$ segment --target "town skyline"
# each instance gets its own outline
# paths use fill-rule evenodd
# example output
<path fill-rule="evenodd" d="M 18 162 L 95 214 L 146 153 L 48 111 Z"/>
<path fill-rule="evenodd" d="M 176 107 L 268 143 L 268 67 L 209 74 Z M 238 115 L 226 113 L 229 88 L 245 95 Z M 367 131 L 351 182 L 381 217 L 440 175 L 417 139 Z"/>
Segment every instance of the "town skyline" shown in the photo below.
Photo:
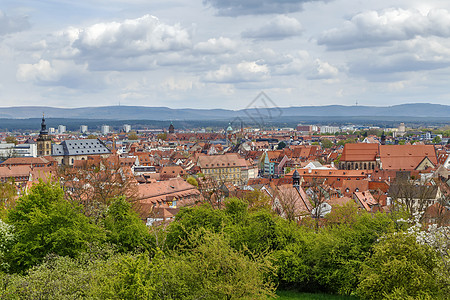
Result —
<path fill-rule="evenodd" d="M 292 0 L 287 3 L 269 0 L 254 2 L 244 1 L 240 2 L 212 0 L 198 1 L 173 0 L 169 3 L 162 1 L 79 1 L 75 3 L 51 1 L 7 1 L 0 3 L 0 48 L 2 69 L 0 73 L 0 103 L 1 107 L 38 105 L 63 107 L 109 106 L 113 105 L 165 107 L 244 109 L 260 91 L 265 91 L 279 107 L 339 104 L 343 105 L 386 106 L 407 103 L 449 104 L 450 94 L 445 78 L 449 75 L 450 32 L 448 24 L 450 5 L 447 1 L 378 1 L 374 3 L 359 2 L 347 0 L 317 1 Z"/>

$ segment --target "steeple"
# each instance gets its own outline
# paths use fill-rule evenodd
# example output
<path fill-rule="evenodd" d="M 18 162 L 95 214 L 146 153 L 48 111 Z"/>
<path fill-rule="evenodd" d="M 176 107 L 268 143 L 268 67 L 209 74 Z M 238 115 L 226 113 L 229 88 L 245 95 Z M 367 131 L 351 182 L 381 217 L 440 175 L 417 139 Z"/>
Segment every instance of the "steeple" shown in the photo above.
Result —
<path fill-rule="evenodd" d="M 174 126 L 172 122 L 171 122 L 168 130 L 169 132 L 169 134 L 173 134 L 174 132 Z"/>
<path fill-rule="evenodd" d="M 386 143 L 386 136 L 384 131 L 383 130 L 381 137 L 381 145 L 385 145 Z"/>
<path fill-rule="evenodd" d="M 37 152 L 38 156 L 46 156 L 51 155 L 52 151 L 51 141 L 51 137 L 49 135 L 46 126 L 44 113 L 43 115 L 41 124 L 41 128 L 39 136 L 37 140 Z"/>
<path fill-rule="evenodd" d="M 45 117 L 44 112 L 43 115 L 41 125 L 41 129 L 40 133 L 41 137 L 43 135 L 48 135 L 48 132 L 46 128 Z"/>
<path fill-rule="evenodd" d="M 297 170 L 297 168 L 294 172 L 292 177 L 293 181 L 293 186 L 297 188 L 299 188 L 300 184 L 300 176 Z"/>

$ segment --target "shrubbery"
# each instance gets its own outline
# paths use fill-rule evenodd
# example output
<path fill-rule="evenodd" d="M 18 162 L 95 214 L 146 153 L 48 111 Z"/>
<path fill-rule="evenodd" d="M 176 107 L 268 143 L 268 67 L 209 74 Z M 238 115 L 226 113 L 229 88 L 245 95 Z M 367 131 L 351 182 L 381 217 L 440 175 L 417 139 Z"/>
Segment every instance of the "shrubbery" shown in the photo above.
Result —
<path fill-rule="evenodd" d="M 359 213 L 352 204 L 333 211 L 327 218 L 326 226 L 319 228 L 298 225 L 274 215 L 263 199 L 252 197 L 246 200 L 234 198 L 227 200 L 222 211 L 206 205 L 182 209 L 170 225 L 149 230 L 139 218 L 125 198 L 120 197 L 113 200 L 99 222 L 86 217 L 81 206 L 65 199 L 63 191 L 56 185 L 40 183 L 33 188 L 29 194 L 20 198 L 15 207 L 8 210 L 6 219 L 0 222 L 0 299 L 200 299 L 263 299 L 273 297 L 275 288 L 301 291 L 359 295 L 362 299 L 424 299 L 445 298 L 448 284 L 448 270 L 442 268 L 449 262 L 445 247 L 430 246 L 420 241 L 426 239 L 394 221 L 393 215 Z"/>

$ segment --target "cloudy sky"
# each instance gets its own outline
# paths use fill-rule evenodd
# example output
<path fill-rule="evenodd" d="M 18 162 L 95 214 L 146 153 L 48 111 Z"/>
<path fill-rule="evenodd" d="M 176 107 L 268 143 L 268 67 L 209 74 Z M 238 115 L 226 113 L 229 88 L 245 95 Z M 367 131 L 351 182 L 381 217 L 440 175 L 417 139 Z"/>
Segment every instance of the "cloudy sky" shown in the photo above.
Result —
<path fill-rule="evenodd" d="M 277 106 L 324 105 L 333 104 L 354 105 L 357 100 L 360 105 L 388 105 L 419 102 L 450 104 L 450 0 L 282 0 L 28 0 L 1 0 L 0 5 L 0 106 L 41 105 L 63 107 L 122 105 L 167 106 L 173 108 L 218 108 L 237 109 L 244 108 L 263 90 Z"/>

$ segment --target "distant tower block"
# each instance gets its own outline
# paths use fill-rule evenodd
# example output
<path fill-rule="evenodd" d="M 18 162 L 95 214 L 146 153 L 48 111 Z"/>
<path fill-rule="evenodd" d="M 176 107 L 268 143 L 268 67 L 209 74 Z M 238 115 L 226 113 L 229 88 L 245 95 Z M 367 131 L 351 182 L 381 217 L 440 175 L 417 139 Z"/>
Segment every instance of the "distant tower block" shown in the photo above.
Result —
<path fill-rule="evenodd" d="M 169 134 L 174 134 L 175 128 L 174 130 L 174 126 L 171 121 L 169 128 L 168 129 Z"/>
<path fill-rule="evenodd" d="M 101 133 L 104 135 L 108 135 L 106 134 L 110 133 L 110 126 L 108 125 L 102 125 L 101 128 Z"/>
<path fill-rule="evenodd" d="M 123 130 L 125 133 L 129 133 L 131 130 L 131 125 L 127 124 L 124 124 L 123 126 Z"/>

